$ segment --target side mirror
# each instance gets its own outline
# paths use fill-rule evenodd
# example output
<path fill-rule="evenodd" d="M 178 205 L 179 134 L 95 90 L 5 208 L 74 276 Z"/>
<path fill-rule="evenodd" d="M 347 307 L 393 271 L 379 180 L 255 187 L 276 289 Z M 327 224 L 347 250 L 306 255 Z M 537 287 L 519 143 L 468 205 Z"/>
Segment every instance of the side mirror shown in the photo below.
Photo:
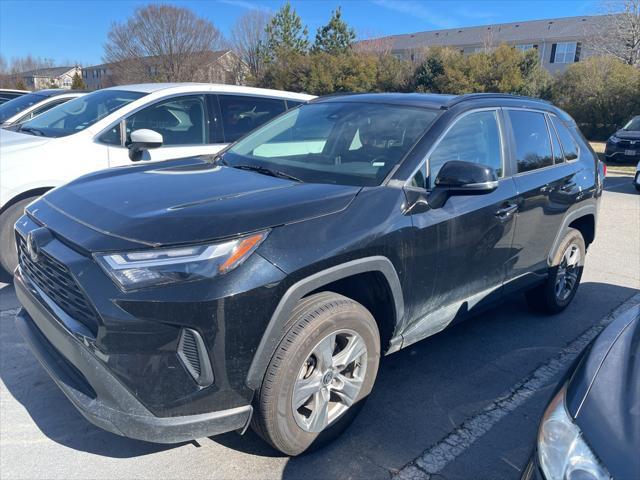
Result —
<path fill-rule="evenodd" d="M 458 161 L 449 161 L 444 164 L 440 170 L 435 181 L 435 187 L 430 195 L 429 203 L 432 208 L 440 208 L 450 196 L 457 195 L 463 195 L 486 194 L 494 191 L 499 185 L 497 176 L 495 170 L 488 166 L 472 162 Z"/>
<path fill-rule="evenodd" d="M 163 138 L 161 134 L 149 129 L 141 129 L 131 132 L 130 136 L 131 140 L 127 146 L 129 150 L 129 157 L 131 161 L 138 161 L 142 159 L 142 154 L 145 150 L 162 147 L 163 142 Z"/>

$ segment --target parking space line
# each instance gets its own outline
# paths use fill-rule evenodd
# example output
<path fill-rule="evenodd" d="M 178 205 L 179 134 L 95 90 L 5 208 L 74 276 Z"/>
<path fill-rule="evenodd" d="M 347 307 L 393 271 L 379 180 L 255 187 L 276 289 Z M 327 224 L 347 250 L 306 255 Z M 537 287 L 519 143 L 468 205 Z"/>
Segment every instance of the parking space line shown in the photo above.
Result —
<path fill-rule="evenodd" d="M 502 396 L 492 401 L 484 410 L 469 418 L 434 445 L 425 450 L 421 455 L 406 465 L 393 476 L 397 480 L 429 480 L 431 476 L 440 472 L 450 463 L 462 454 L 503 418 L 521 406 L 536 393 L 557 381 L 557 375 L 569 366 L 585 347 L 608 325 L 615 319 L 623 315 L 631 317 L 640 314 L 640 293 L 637 293 L 584 332 L 543 365 L 539 366 Z"/>

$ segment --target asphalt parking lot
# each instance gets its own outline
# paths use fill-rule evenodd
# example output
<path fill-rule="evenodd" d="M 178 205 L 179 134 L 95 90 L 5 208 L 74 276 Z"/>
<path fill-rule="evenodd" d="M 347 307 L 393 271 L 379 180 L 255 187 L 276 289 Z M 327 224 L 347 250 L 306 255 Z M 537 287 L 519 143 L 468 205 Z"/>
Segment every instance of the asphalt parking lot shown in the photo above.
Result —
<path fill-rule="evenodd" d="M 44 372 L 15 330 L 13 317 L 18 307 L 11 285 L 0 285 L 0 477 L 10 479 L 254 478 L 259 479 L 300 478 L 371 479 L 397 477 L 435 478 L 518 479 L 534 442 L 538 420 L 557 380 L 577 350 L 614 309 L 640 301 L 640 195 L 633 189 L 630 176 L 609 176 L 601 208 L 596 241 L 589 250 L 581 286 L 572 305 L 559 316 L 545 317 L 529 312 L 521 295 L 510 299 L 501 306 L 382 360 L 376 387 L 361 415 L 342 438 L 318 452 L 291 459 L 284 457 L 263 444 L 251 431 L 243 437 L 233 433 L 180 445 L 157 445 L 125 439 L 101 430 L 85 421 Z"/>

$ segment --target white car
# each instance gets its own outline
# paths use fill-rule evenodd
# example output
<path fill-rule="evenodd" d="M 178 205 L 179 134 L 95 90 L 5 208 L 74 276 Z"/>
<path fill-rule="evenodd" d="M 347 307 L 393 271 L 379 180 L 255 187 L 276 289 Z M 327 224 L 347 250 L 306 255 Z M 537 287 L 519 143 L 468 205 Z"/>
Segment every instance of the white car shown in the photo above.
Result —
<path fill-rule="evenodd" d="M 640 161 L 639 161 L 636 167 L 636 170 L 634 178 L 634 185 L 636 189 L 636 190 L 640 191 Z"/>
<path fill-rule="evenodd" d="M 314 98 L 308 95 L 272 90 L 226 85 L 202 84 L 140 84 L 103 89 L 72 100 L 20 125 L 0 130 L 0 265 L 7 274 L 17 266 L 13 226 L 27 204 L 50 189 L 63 184 L 81 175 L 100 169 L 131 164 L 132 160 L 163 160 L 216 153 L 245 134 L 284 111 Z"/>
<path fill-rule="evenodd" d="M 86 94 L 86 92 L 71 91 L 63 89 L 47 89 L 25 94 L 4 103 L 0 106 L 0 124 L 4 127 L 24 122 L 30 120 L 47 111 L 70 100 Z"/>

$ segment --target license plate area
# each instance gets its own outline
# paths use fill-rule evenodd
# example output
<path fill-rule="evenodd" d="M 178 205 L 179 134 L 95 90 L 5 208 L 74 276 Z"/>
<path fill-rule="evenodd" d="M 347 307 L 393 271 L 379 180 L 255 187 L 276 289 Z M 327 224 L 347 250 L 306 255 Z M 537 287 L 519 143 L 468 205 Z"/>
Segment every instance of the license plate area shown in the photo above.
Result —
<path fill-rule="evenodd" d="M 625 150 L 625 155 L 628 156 L 632 156 L 636 155 L 636 151 L 634 150 Z"/>

